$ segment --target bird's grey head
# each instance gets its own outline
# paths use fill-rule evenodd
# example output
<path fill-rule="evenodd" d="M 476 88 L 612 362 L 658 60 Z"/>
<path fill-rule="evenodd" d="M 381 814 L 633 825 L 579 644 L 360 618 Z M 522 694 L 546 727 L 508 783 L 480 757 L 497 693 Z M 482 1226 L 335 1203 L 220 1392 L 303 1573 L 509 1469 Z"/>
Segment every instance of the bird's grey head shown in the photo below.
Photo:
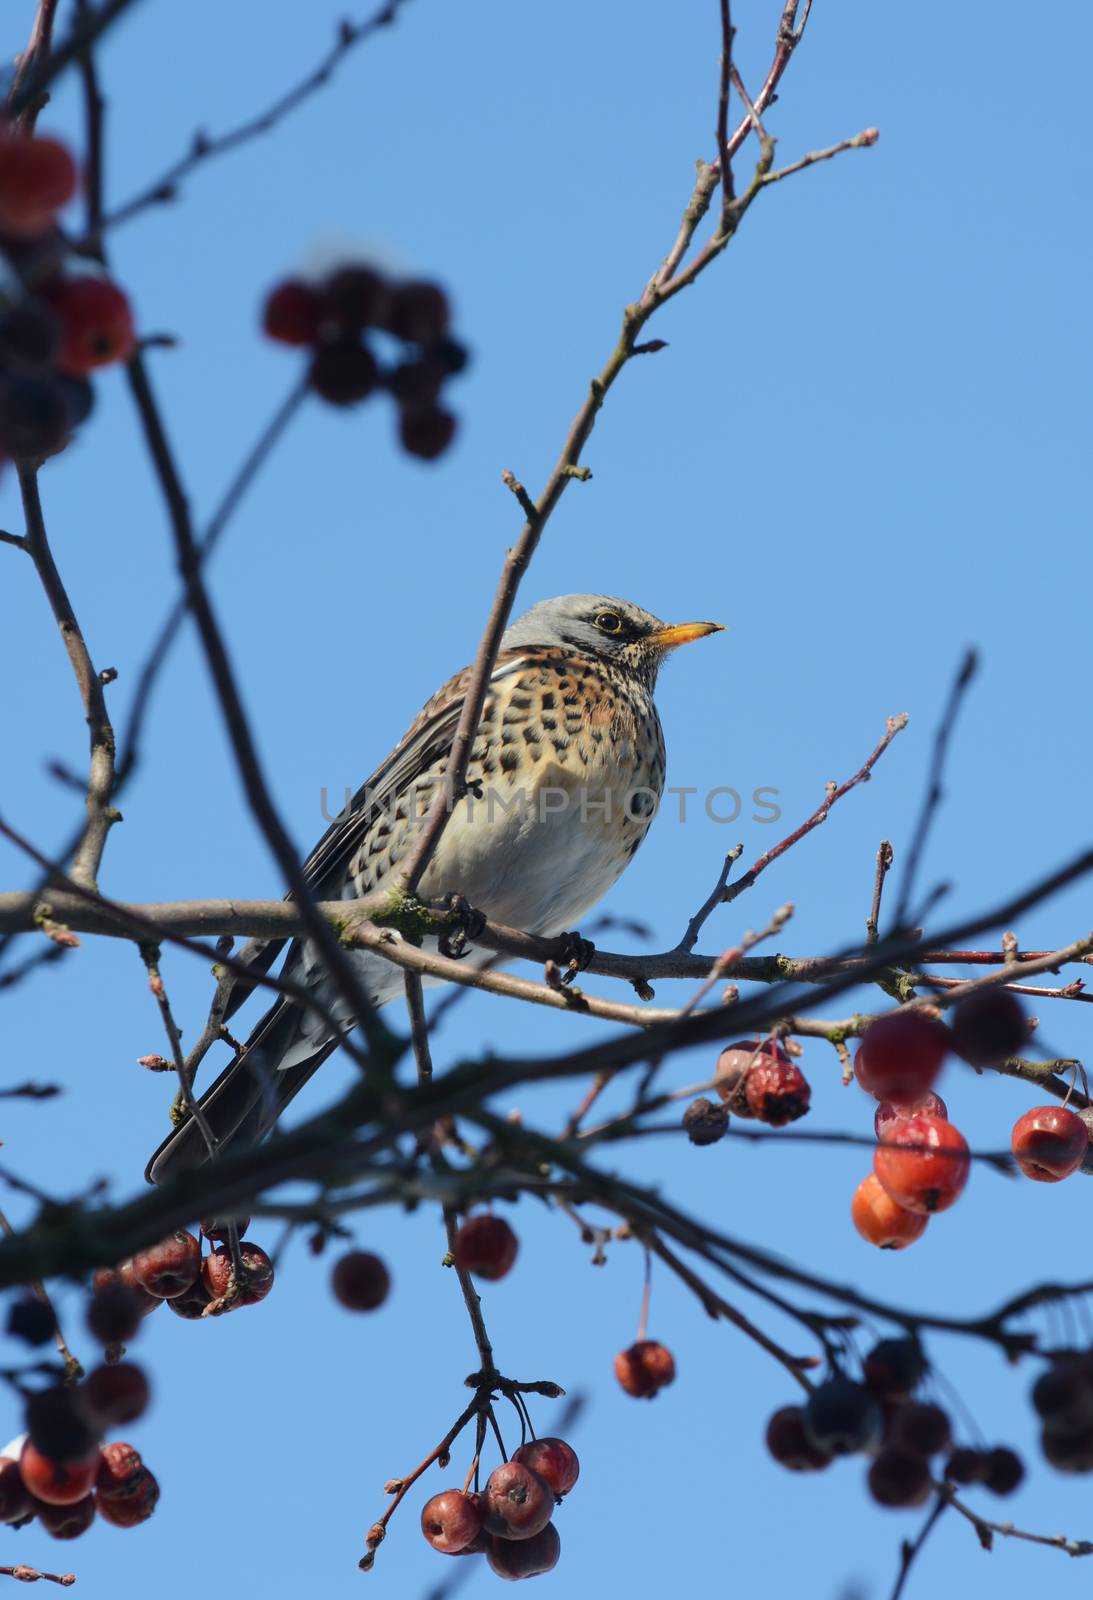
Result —
<path fill-rule="evenodd" d="M 620 666 L 652 684 L 664 655 L 677 646 L 722 629 L 722 624 L 704 622 L 670 625 L 631 602 L 605 595 L 573 594 L 538 602 L 512 624 L 503 636 L 503 648 L 530 646 L 563 646 Z"/>

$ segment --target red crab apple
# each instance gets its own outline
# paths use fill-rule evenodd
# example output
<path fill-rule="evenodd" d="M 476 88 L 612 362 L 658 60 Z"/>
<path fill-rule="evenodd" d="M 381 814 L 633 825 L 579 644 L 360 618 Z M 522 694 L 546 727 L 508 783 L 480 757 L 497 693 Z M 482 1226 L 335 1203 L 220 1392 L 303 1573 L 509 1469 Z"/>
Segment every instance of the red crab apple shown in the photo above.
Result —
<path fill-rule="evenodd" d="M 137 1420 L 147 1409 L 150 1393 L 148 1380 L 141 1368 L 131 1363 L 124 1362 L 113 1365 L 102 1365 L 93 1370 L 76 1391 L 77 1403 L 91 1421 L 100 1426 L 124 1425 Z"/>
<path fill-rule="evenodd" d="M 506 1220 L 489 1213 L 480 1213 L 467 1219 L 460 1228 L 455 1239 L 453 1254 L 457 1269 L 470 1272 L 489 1281 L 496 1281 L 506 1276 L 515 1261 L 518 1249 L 518 1239 Z"/>
<path fill-rule="evenodd" d="M 62 279 L 49 290 L 48 303 L 61 323 L 60 367 L 69 374 L 83 376 L 100 367 L 128 359 L 136 344 L 132 307 L 124 291 L 109 280 L 92 275 Z"/>
<path fill-rule="evenodd" d="M 664 1387 L 672 1383 L 676 1374 L 674 1358 L 668 1348 L 657 1341 L 639 1340 L 615 1356 L 614 1371 L 617 1379 L 625 1392 L 636 1398 L 652 1398 Z"/>
<path fill-rule="evenodd" d="M 59 1461 L 44 1456 L 29 1439 L 24 1445 L 19 1462 L 19 1469 L 25 1485 L 34 1498 L 53 1505 L 70 1505 L 84 1498 L 94 1486 L 99 1461 L 98 1452 L 75 1460 Z"/>
<path fill-rule="evenodd" d="M 39 1523 L 54 1539 L 67 1540 L 79 1537 L 90 1527 L 95 1518 L 96 1510 L 94 1496 L 90 1494 L 71 1504 L 62 1506 L 52 1505 L 45 1502 L 37 1502 L 34 1507 Z"/>
<path fill-rule="evenodd" d="M 1057 1182 L 1070 1175 L 1080 1167 L 1089 1147 L 1089 1135 L 1082 1119 L 1063 1106 L 1051 1105 L 1032 1109 L 1024 1114 L 1014 1125 L 1011 1142 L 1013 1153 L 1023 1173 L 1034 1181 L 1052 1183 Z"/>
<path fill-rule="evenodd" d="M 854 1071 L 860 1085 L 878 1100 L 911 1101 L 930 1090 L 943 1062 L 948 1046 L 948 1036 L 940 1024 L 918 1011 L 903 1009 L 878 1018 L 867 1027 L 855 1057 Z"/>
<path fill-rule="evenodd" d="M 421 1514 L 421 1526 L 424 1536 L 434 1549 L 446 1554 L 460 1554 L 479 1537 L 483 1526 L 483 1511 L 476 1497 L 454 1488 L 435 1494 L 425 1505 Z"/>
<path fill-rule="evenodd" d="M 887 1193 L 874 1173 L 870 1173 L 858 1186 L 852 1198 L 851 1215 L 855 1227 L 862 1238 L 881 1249 L 901 1250 L 921 1237 L 928 1224 L 929 1217 L 909 1210 L 900 1205 Z"/>
<path fill-rule="evenodd" d="M 892 1126 L 916 1116 L 929 1116 L 948 1121 L 948 1111 L 945 1102 L 933 1092 L 929 1092 L 911 1101 L 882 1100 L 877 1106 L 874 1116 L 874 1129 L 878 1140 L 886 1140 Z"/>
<path fill-rule="evenodd" d="M 1020 1052 L 1028 1037 L 1028 1027 L 1021 1003 L 1012 992 L 995 987 L 973 992 L 957 1003 L 952 1022 L 953 1047 L 967 1062 L 978 1067 L 991 1066 Z"/>
<path fill-rule="evenodd" d="M 794 1061 L 783 1061 L 764 1053 L 747 1074 L 745 1093 L 747 1104 L 757 1119 L 771 1126 L 782 1126 L 805 1115 L 809 1108 L 811 1092 L 809 1083 Z"/>
<path fill-rule="evenodd" d="M 970 1164 L 968 1147 L 962 1135 L 946 1121 L 925 1116 L 908 1119 L 892 1128 L 885 1144 L 877 1149 L 874 1158 L 874 1173 L 891 1198 L 906 1209 L 928 1215 L 948 1209 L 959 1197 L 968 1179 Z"/>
<path fill-rule="evenodd" d="M 554 1437 L 543 1437 L 524 1444 L 515 1452 L 512 1459 L 538 1473 L 547 1483 L 555 1497 L 559 1499 L 568 1494 L 577 1482 L 580 1469 L 579 1461 L 575 1452 L 564 1440 Z"/>
<path fill-rule="evenodd" d="M 767 1448 L 774 1459 L 789 1470 L 799 1472 L 821 1471 L 832 1463 L 833 1457 L 813 1444 L 804 1429 L 803 1410 L 801 1406 L 791 1405 L 781 1408 L 772 1415 L 767 1424 L 766 1437 Z"/>
<path fill-rule="evenodd" d="M 265 1298 L 273 1287 L 274 1271 L 272 1262 L 263 1248 L 250 1241 L 242 1240 L 239 1247 L 246 1273 L 246 1280 L 235 1303 L 237 1307 L 257 1303 Z M 203 1271 L 204 1283 L 214 1299 L 219 1299 L 227 1293 L 232 1274 L 232 1258 L 229 1246 L 219 1246 L 205 1261 Z"/>
<path fill-rule="evenodd" d="M 516 1461 L 511 1461 L 496 1468 L 487 1481 L 482 1496 L 483 1526 L 487 1532 L 507 1540 L 529 1540 L 541 1531 L 549 1521 L 554 1508 L 554 1497 L 545 1481 L 536 1472 Z"/>
<path fill-rule="evenodd" d="M 198 1239 L 186 1230 L 178 1230 L 158 1243 L 139 1252 L 133 1257 L 132 1270 L 137 1282 L 149 1293 L 161 1299 L 169 1299 L 182 1294 L 192 1287 L 201 1269 L 201 1248 Z"/>
<path fill-rule="evenodd" d="M 540 1575 L 552 1570 L 560 1557 L 560 1537 L 551 1521 L 533 1538 L 518 1543 L 495 1536 L 489 1539 L 486 1548 L 487 1560 L 491 1570 L 498 1576 L 509 1581 L 516 1581 Z"/>
<path fill-rule="evenodd" d="M 390 1275 L 384 1262 L 374 1254 L 358 1250 L 347 1253 L 335 1263 L 332 1273 L 332 1286 L 335 1297 L 343 1307 L 352 1311 L 365 1312 L 375 1310 L 383 1304 L 390 1290 Z"/>
<path fill-rule="evenodd" d="M 65 146 L 49 137 L 25 137 L 5 133 L 0 135 L 0 228 L 18 238 L 33 238 L 46 232 L 52 224 L 57 213 L 75 194 L 77 183 L 76 164 Z"/>

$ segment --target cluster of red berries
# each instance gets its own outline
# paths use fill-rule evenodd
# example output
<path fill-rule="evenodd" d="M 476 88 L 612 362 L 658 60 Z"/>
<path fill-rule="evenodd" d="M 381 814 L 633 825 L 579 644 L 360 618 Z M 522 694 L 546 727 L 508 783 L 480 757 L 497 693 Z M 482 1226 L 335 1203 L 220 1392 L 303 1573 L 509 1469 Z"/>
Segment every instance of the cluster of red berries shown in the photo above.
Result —
<path fill-rule="evenodd" d="M 159 1499 L 159 1485 L 131 1445 L 102 1442 L 107 1429 L 136 1422 L 149 1404 L 149 1383 L 142 1369 L 121 1359 L 120 1337 L 132 1337 L 141 1318 L 133 1294 L 120 1283 L 108 1285 L 91 1300 L 87 1321 L 92 1334 L 107 1347 L 107 1361 L 76 1383 L 57 1383 L 26 1396 L 25 1432 L 0 1455 L 0 1521 L 22 1525 L 35 1517 L 54 1538 L 69 1539 L 83 1534 L 97 1515 L 118 1526 L 132 1527 L 150 1517 Z M 34 1345 L 53 1316 L 30 1318 L 30 1301 L 12 1307 L 8 1328 Z"/>
<path fill-rule="evenodd" d="M 13 1441 L 0 1456 L 0 1522 L 22 1526 L 36 1519 L 51 1537 L 64 1540 L 80 1537 L 97 1517 L 115 1526 L 125 1528 L 138 1526 L 152 1515 L 159 1498 L 159 1485 L 131 1444 L 120 1442 L 92 1446 L 80 1455 L 58 1459 L 37 1448 L 32 1435 Z"/>
<path fill-rule="evenodd" d="M 1089 1154 L 1089 1127 L 1083 1117 L 1063 1106 L 1051 1105 L 1031 1109 L 1015 1122 L 1010 1143 L 1021 1172 L 1034 1181 L 1054 1183 L 1081 1169 Z M 1029 1026 L 1019 1001 L 1012 993 L 997 987 L 973 992 L 956 1006 L 952 1029 L 953 1049 L 977 1069 L 993 1065 L 1020 1052 L 1028 1036 Z"/>
<path fill-rule="evenodd" d="M 716 1068 L 717 1089 L 720 1105 L 703 1096 L 691 1102 L 684 1113 L 682 1123 L 692 1144 L 703 1146 L 719 1142 L 728 1128 L 730 1113 L 743 1119 L 758 1120 L 775 1127 L 783 1126 L 805 1115 L 810 1106 L 811 1090 L 808 1081 L 782 1044 L 773 1038 L 739 1040 L 721 1051 Z"/>
<path fill-rule="evenodd" d="M 75 161 L 65 146 L 52 138 L 24 136 L 9 128 L 0 128 L 0 259 L 7 263 L 0 295 L 0 457 L 38 460 L 59 451 L 92 410 L 93 392 L 86 378 L 94 369 L 129 357 L 135 344 L 132 310 L 124 291 L 102 275 L 63 273 L 64 243 L 57 226 L 57 215 L 77 191 L 78 177 Z"/>
<path fill-rule="evenodd" d="M 857 1187 L 850 1206 L 853 1223 L 864 1239 L 884 1249 L 902 1249 L 923 1235 L 930 1215 L 948 1209 L 959 1197 L 969 1177 L 970 1157 L 965 1139 L 949 1121 L 945 1103 L 931 1090 L 950 1046 L 945 1027 L 922 1012 L 904 1009 L 877 1019 L 867 1028 L 856 1054 L 854 1073 L 861 1087 L 878 1101 L 874 1122 L 878 1143 L 872 1173 Z"/>
<path fill-rule="evenodd" d="M 202 1224 L 201 1235 L 214 1247 L 203 1257 L 201 1238 L 181 1229 L 112 1269 L 96 1271 L 92 1283 L 94 1297 L 88 1313 L 89 1326 L 108 1346 L 131 1337 L 141 1319 L 165 1303 L 178 1315 L 190 1321 L 257 1303 L 266 1297 L 274 1284 L 274 1267 L 267 1253 L 258 1245 L 244 1238 L 239 1245 L 246 1280 L 233 1286 L 233 1259 L 227 1239 L 228 1223 L 215 1219 Z M 248 1226 L 248 1218 L 237 1222 L 240 1233 Z"/>
<path fill-rule="evenodd" d="M 555 1508 L 577 1483 L 580 1461 L 570 1445 L 560 1438 L 540 1438 L 523 1444 L 509 1461 L 494 1469 L 480 1493 L 452 1488 L 438 1493 L 427 1502 L 421 1514 L 422 1533 L 433 1548 L 449 1556 L 484 1554 L 493 1573 L 513 1582 L 552 1571 L 560 1556 L 560 1540 L 552 1519 Z"/>
<path fill-rule="evenodd" d="M 1032 1390 L 1032 1403 L 1041 1420 L 1041 1447 L 1046 1460 L 1058 1470 L 1069 1473 L 1087 1473 L 1093 1471 L 1093 1350 L 1067 1350 L 1054 1353 L 1051 1365 L 1037 1381 Z"/>
<path fill-rule="evenodd" d="M 450 336 L 450 305 L 442 288 L 426 281 L 391 282 L 371 267 L 347 264 L 318 284 L 290 278 L 274 288 L 265 303 L 263 325 L 268 336 L 282 343 L 311 349 L 309 383 L 313 391 L 332 405 L 355 406 L 378 390 L 387 390 L 398 406 L 400 442 L 409 454 L 430 461 L 445 453 L 455 434 L 456 418 L 438 403 L 444 383 L 467 366 L 467 350 Z M 368 335 L 387 335 L 402 346 L 398 359 L 385 367 L 376 356 Z"/>
<path fill-rule="evenodd" d="M 883 1339 L 865 1359 L 861 1383 L 837 1372 L 813 1390 L 804 1406 L 784 1406 L 770 1418 L 765 1438 L 773 1459 L 794 1472 L 824 1471 L 837 1457 L 861 1453 L 871 1457 L 866 1484 L 875 1503 L 890 1508 L 920 1507 L 934 1487 L 935 1457 L 947 1456 L 940 1475 L 956 1484 L 978 1483 L 1000 1496 L 1014 1491 L 1023 1479 L 1024 1469 L 1016 1453 L 1004 1446 L 984 1451 L 961 1447 L 953 1449 L 951 1419 L 942 1406 L 912 1397 L 927 1370 L 919 1345 L 912 1339 Z"/>
<path fill-rule="evenodd" d="M 852 1221 L 863 1239 L 884 1249 L 902 1249 L 922 1236 L 930 1216 L 951 1206 L 962 1192 L 970 1173 L 970 1155 L 964 1137 L 950 1124 L 945 1104 L 932 1088 L 950 1049 L 978 1069 L 994 1065 L 1019 1051 L 1028 1036 L 1028 1025 L 1019 1001 L 1011 992 L 992 987 L 969 994 L 955 1009 L 951 1031 L 925 1013 L 905 1008 L 878 1019 L 865 1031 L 853 1067 L 859 1084 L 879 1102 L 874 1118 L 878 1142 L 873 1171 L 857 1188 L 851 1204 Z M 1089 1153 L 1089 1129 L 1081 1116 L 1063 1106 L 1051 1105 L 1032 1109 L 1021 1117 L 1012 1130 L 1012 1151 L 1023 1174 L 1039 1182 L 1057 1182 L 1081 1168 Z"/>

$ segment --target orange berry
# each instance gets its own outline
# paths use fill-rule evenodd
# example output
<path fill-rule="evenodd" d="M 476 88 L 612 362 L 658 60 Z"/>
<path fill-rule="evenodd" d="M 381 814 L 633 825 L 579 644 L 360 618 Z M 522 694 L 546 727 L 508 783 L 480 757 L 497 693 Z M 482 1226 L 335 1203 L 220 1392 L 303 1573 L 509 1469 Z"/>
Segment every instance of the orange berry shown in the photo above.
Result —
<path fill-rule="evenodd" d="M 906 1209 L 898 1204 L 886 1191 L 875 1174 L 871 1173 L 858 1186 L 852 1199 L 851 1214 L 854 1225 L 861 1237 L 879 1248 L 891 1250 L 902 1250 L 922 1236 L 929 1220 L 927 1216 Z"/>

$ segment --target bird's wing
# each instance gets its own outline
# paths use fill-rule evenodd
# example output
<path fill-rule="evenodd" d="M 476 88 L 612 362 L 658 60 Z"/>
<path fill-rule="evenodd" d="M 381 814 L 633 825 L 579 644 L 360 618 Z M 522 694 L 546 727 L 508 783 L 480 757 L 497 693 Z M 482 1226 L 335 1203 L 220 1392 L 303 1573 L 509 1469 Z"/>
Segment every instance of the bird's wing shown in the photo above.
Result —
<path fill-rule="evenodd" d="M 358 790 L 347 808 L 334 820 L 305 861 L 303 869 L 307 882 L 318 898 L 338 898 L 350 862 L 377 814 L 450 750 L 472 671 L 469 666 L 449 679 L 425 705 L 394 750 Z M 249 942 L 237 959 L 258 973 L 269 971 L 288 939 Z M 491 686 L 520 667 L 527 656 L 526 649 L 514 648 L 500 652 L 491 677 Z M 234 985 L 225 1010 L 225 1020 L 241 1006 L 254 987 L 241 977 Z"/>

